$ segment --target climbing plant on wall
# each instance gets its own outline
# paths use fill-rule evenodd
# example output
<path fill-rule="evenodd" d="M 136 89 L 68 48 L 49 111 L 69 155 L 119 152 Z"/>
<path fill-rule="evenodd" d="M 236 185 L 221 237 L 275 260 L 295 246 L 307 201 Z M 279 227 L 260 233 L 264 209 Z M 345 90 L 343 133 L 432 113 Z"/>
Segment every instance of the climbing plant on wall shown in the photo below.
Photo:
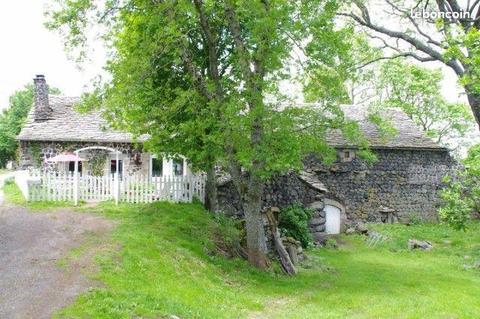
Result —
<path fill-rule="evenodd" d="M 95 152 L 90 155 L 88 161 L 90 169 L 92 175 L 96 176 L 100 176 L 104 175 L 105 169 L 105 165 L 107 157 L 107 154 L 104 152 Z"/>

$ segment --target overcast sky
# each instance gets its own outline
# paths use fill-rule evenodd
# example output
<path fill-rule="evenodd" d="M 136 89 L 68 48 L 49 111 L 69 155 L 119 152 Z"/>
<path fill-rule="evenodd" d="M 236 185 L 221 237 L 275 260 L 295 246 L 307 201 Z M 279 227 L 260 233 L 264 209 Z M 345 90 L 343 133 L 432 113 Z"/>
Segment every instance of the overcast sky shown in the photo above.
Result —
<path fill-rule="evenodd" d="M 98 46 L 91 63 L 86 64 L 85 70 L 81 71 L 76 67 L 75 63 L 67 58 L 60 38 L 57 34 L 46 29 L 43 25 L 45 20 L 44 16 L 47 0 L 9 0 L 2 1 L 0 13 L 0 108 L 8 106 L 8 97 L 16 90 L 31 82 L 35 74 L 44 74 L 50 86 L 58 87 L 65 95 L 77 96 L 96 74 L 100 72 L 104 61 L 102 46 Z"/>
<path fill-rule="evenodd" d="M 9 0 L 2 2 L 0 14 L 0 108 L 8 106 L 8 97 L 16 90 L 31 82 L 35 74 L 44 74 L 49 85 L 59 88 L 66 95 L 75 96 L 79 95 L 94 76 L 101 72 L 104 61 L 104 54 L 100 43 L 92 47 L 97 50 L 93 54 L 90 63 L 85 64 L 83 71 L 79 70 L 73 61 L 68 59 L 59 36 L 55 33 L 48 30 L 43 26 L 45 19 L 44 14 L 48 0 Z M 456 83 L 456 76 L 449 70 L 445 70 L 446 78 L 443 84 L 444 94 L 448 99 L 453 101 L 458 100 L 461 91 Z"/>

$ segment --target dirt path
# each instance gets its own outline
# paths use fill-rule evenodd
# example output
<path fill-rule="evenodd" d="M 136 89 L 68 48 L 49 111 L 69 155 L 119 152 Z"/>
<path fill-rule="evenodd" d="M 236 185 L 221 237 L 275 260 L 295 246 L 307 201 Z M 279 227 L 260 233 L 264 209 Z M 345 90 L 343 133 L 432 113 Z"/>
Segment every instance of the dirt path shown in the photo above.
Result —
<path fill-rule="evenodd" d="M 71 249 L 80 245 L 89 236 L 104 236 L 113 228 L 113 223 L 100 217 L 68 210 L 61 210 L 49 213 L 43 212 L 30 212 L 25 208 L 0 205 L 0 318 L 50 318 L 53 313 L 73 301 L 76 296 L 96 283 L 89 281 L 78 267 L 74 269 L 64 269 L 58 266 L 58 260 L 67 254 Z"/>

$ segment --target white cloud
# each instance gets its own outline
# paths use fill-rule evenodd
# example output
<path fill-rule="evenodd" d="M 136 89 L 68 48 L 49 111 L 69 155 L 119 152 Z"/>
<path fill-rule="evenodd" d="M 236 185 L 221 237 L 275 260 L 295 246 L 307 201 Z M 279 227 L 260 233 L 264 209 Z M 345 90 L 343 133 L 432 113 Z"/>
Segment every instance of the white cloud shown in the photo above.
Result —
<path fill-rule="evenodd" d="M 96 44 L 93 53 L 91 62 L 85 65 L 84 70 L 80 71 L 73 61 L 68 60 L 60 37 L 55 33 L 46 29 L 43 24 L 45 20 L 44 14 L 45 6 L 48 1 L 44 0 L 17 0 L 13 1 L 3 1 L 0 11 L 0 109 L 8 106 L 8 97 L 16 90 L 31 82 L 35 74 L 44 74 L 50 86 L 58 87 L 66 95 L 77 96 L 96 74 L 100 73 L 104 60 L 104 50 L 100 43 Z"/>

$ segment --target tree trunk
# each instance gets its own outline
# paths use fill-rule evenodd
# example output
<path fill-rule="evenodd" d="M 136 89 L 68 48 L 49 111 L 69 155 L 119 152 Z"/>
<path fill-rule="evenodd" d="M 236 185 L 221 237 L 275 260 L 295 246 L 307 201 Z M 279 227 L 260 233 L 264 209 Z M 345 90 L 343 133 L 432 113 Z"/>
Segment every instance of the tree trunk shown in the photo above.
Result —
<path fill-rule="evenodd" d="M 207 178 L 205 188 L 206 193 L 205 196 L 205 208 L 210 211 L 214 213 L 218 211 L 218 199 L 216 179 L 215 165 L 213 163 L 207 170 Z"/>
<path fill-rule="evenodd" d="M 267 268 L 269 265 L 269 261 L 267 257 L 267 247 L 265 234 L 264 223 L 262 216 L 262 203 L 263 183 L 260 178 L 251 176 L 249 185 L 245 199 L 243 204 L 246 224 L 247 248 L 249 262 L 256 267 L 263 269 Z"/>

